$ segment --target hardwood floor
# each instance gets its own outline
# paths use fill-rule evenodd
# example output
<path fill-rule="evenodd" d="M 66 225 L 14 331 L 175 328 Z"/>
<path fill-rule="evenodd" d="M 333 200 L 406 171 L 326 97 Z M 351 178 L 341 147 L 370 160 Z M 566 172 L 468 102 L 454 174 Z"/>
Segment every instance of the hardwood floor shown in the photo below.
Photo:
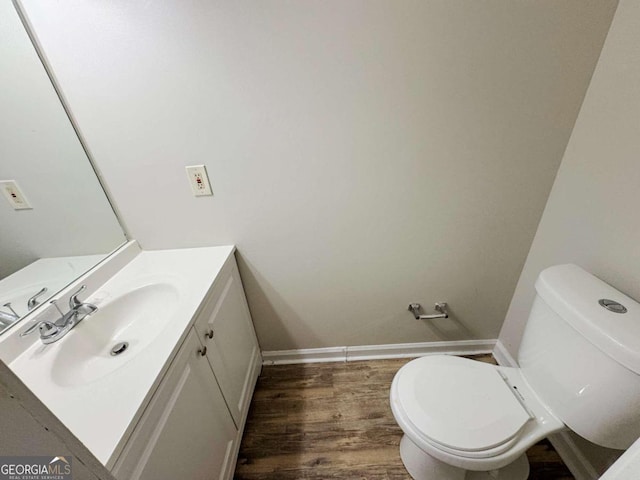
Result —
<path fill-rule="evenodd" d="M 394 419 L 389 406 L 389 389 L 394 373 L 410 359 L 394 359 L 357 362 L 265 366 L 258 381 L 239 454 L 235 475 L 236 480 L 350 479 L 375 480 L 411 480 L 399 457 L 399 443 L 402 433 Z M 527 453 L 531 467 L 530 480 L 568 480 L 573 478 L 555 451 L 546 440 L 531 448 Z M 473 357 L 481 361 L 493 362 L 492 356 Z"/>

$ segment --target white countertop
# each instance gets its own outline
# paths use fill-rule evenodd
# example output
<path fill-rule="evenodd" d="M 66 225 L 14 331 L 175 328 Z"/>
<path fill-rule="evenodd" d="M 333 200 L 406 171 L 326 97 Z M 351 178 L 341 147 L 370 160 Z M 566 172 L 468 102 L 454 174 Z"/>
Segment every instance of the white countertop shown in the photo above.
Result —
<path fill-rule="evenodd" d="M 65 348 L 65 338 L 51 345 L 44 345 L 38 340 L 8 365 L 20 378 L 102 463 L 110 467 L 115 461 L 147 402 L 151 397 L 170 361 L 177 351 L 203 300 L 228 258 L 234 253 L 234 246 L 173 250 L 143 251 L 85 300 L 100 307 L 111 299 L 141 285 L 166 281 L 178 287 L 179 295 L 177 308 L 171 314 L 171 320 L 151 343 L 116 370 L 94 381 L 80 385 L 60 385 L 52 371 L 58 354 Z M 67 338 L 75 334 L 92 320 L 88 317 L 68 334 Z"/>

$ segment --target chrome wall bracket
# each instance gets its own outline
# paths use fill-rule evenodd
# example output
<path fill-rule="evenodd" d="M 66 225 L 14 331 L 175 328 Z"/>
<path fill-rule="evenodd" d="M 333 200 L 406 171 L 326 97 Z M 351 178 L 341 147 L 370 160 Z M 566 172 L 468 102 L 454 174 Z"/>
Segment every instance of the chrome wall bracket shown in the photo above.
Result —
<path fill-rule="evenodd" d="M 434 307 L 438 314 L 424 315 L 420 315 L 421 305 L 418 303 L 411 303 L 408 308 L 408 309 L 414 316 L 416 320 L 426 320 L 444 318 L 448 318 L 449 316 L 446 302 L 437 302 Z"/>

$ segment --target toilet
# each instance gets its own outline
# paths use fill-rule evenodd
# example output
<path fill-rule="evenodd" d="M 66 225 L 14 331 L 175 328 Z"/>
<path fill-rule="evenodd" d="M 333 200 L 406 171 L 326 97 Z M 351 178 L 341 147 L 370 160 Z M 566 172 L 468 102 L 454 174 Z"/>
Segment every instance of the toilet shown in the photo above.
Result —
<path fill-rule="evenodd" d="M 404 433 L 400 445 L 400 455 L 407 470 L 415 480 L 478 480 L 483 479 L 526 480 L 530 471 L 525 451 L 542 438 L 568 428 L 596 444 L 615 449 L 627 449 L 640 435 L 640 304 L 575 265 L 557 265 L 544 270 L 535 283 L 536 294 L 528 319 L 518 357 L 519 368 L 501 367 L 459 357 L 440 355 L 422 357 L 409 362 L 396 373 L 391 387 L 390 398 L 393 415 Z"/>

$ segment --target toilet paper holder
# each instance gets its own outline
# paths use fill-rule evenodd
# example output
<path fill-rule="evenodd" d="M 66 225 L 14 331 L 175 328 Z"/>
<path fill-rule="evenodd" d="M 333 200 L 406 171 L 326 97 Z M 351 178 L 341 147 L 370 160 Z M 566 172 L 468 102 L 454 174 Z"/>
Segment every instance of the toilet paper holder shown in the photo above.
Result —
<path fill-rule="evenodd" d="M 409 304 L 408 309 L 411 313 L 412 312 L 416 320 L 426 320 L 444 318 L 448 318 L 448 307 L 446 302 L 436 302 L 434 307 L 438 314 L 424 315 L 420 315 L 421 304 L 417 303 L 413 303 Z"/>

